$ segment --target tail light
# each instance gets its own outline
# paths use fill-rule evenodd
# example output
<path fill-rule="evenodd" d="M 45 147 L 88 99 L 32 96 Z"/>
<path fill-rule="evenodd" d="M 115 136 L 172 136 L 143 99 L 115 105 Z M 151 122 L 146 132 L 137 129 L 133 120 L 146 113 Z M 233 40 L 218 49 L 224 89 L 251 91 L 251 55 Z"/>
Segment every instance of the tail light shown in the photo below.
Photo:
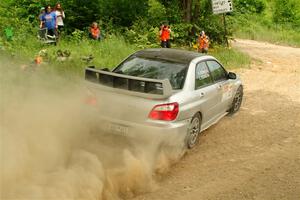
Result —
<path fill-rule="evenodd" d="M 154 107 L 149 114 L 149 116 L 147 116 L 151 119 L 156 120 L 173 121 L 172 120 L 176 119 L 177 116 L 179 111 L 179 105 L 177 102 L 173 102 L 175 103 L 162 104 L 154 106 Z"/>

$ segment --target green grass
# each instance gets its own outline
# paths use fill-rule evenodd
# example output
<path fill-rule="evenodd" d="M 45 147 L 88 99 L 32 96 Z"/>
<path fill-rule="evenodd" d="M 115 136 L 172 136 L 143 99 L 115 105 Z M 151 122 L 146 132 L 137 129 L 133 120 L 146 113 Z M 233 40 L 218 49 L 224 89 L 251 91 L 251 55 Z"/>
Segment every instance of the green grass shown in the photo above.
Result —
<path fill-rule="evenodd" d="M 68 41 L 66 42 L 61 42 L 57 47 L 53 47 L 52 51 L 56 51 L 58 49 L 65 50 L 69 50 L 71 53 L 71 57 L 70 62 L 74 62 L 74 65 L 78 65 L 78 61 L 79 62 L 83 63 L 79 66 L 88 64 L 81 59 L 90 55 L 92 55 L 94 58 L 90 64 L 91 65 L 95 65 L 99 67 L 106 67 L 111 68 L 118 64 L 122 60 L 130 54 L 136 50 L 136 47 L 125 42 L 122 38 L 114 36 L 110 36 L 110 37 L 102 41 L 96 41 L 88 39 L 84 39 L 78 43 L 73 43 Z"/>
<path fill-rule="evenodd" d="M 281 25 L 275 24 L 269 19 L 265 17 L 257 15 L 252 15 L 250 16 L 244 16 L 237 19 L 235 30 L 234 37 L 245 39 L 250 39 L 260 41 L 264 41 L 276 44 L 300 47 L 300 28 L 293 27 L 289 24 Z"/>
<path fill-rule="evenodd" d="M 300 47 L 300 33 L 292 30 L 284 29 L 283 27 L 271 28 L 259 25 L 253 25 L 236 32 L 235 37 L 246 39 L 250 39 L 260 41 L 264 41 L 269 42 L 275 44 L 286 45 L 291 46 Z"/>
<path fill-rule="evenodd" d="M 84 68 L 91 65 L 101 68 L 107 67 L 112 68 L 115 66 L 130 54 L 136 50 L 136 47 L 125 42 L 123 38 L 111 36 L 102 41 L 95 41 L 84 37 L 82 40 L 78 41 L 70 39 L 63 39 L 56 45 L 43 44 L 34 37 L 30 37 L 25 40 L 16 40 L 5 44 L 5 48 L 11 55 L 7 55 L 15 58 L 24 64 L 27 65 L 33 64 L 35 58 L 42 49 L 47 53 L 43 57 L 43 62 L 40 66 L 49 71 L 57 72 L 61 74 L 82 74 Z M 72 54 L 64 61 L 59 60 L 57 54 L 57 50 L 68 51 Z M 83 59 L 90 56 L 94 57 L 89 63 Z"/>
<path fill-rule="evenodd" d="M 84 73 L 84 68 L 91 65 L 95 66 L 97 68 L 102 68 L 106 67 L 111 69 L 114 67 L 129 55 L 139 49 L 135 45 L 129 44 L 121 37 L 114 36 L 110 36 L 101 41 L 95 41 L 84 37 L 82 40 L 76 40 L 72 37 L 63 39 L 59 42 L 57 46 L 53 45 L 44 45 L 39 42 L 36 37 L 23 38 L 18 38 L 11 42 L 5 44 L 6 52 L 5 58 L 9 57 L 10 63 L 14 62 L 12 66 L 21 68 L 23 66 L 28 66 L 28 68 L 35 68 L 39 71 L 43 71 L 43 73 L 54 74 L 58 75 L 57 81 L 59 82 L 60 78 L 73 80 L 82 78 Z M 228 69 L 244 67 L 248 67 L 250 63 L 250 58 L 246 55 L 234 49 L 231 49 L 219 47 L 215 47 L 214 49 L 210 49 L 209 55 L 210 54 L 218 58 L 224 65 Z M 34 58 L 38 55 L 41 50 L 45 50 L 47 55 L 43 57 L 43 63 L 36 67 L 34 63 Z M 57 52 L 58 50 L 71 52 L 70 57 L 64 61 L 57 60 Z M 95 58 L 89 63 L 81 59 L 88 56 L 91 55 Z M 56 80 L 52 77 L 52 81 Z"/>
<path fill-rule="evenodd" d="M 232 48 L 228 48 L 220 47 L 217 46 L 212 49 L 209 50 L 209 54 L 213 55 L 215 57 L 224 65 L 226 69 L 246 68 L 248 68 L 250 67 L 251 59 L 248 55 L 237 50 Z"/>

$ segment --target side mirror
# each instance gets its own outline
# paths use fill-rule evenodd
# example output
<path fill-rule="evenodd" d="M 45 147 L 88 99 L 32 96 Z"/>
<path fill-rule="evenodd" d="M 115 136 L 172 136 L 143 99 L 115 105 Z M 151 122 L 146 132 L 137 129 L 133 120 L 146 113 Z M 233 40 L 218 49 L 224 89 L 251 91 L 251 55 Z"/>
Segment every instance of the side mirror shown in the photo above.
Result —
<path fill-rule="evenodd" d="M 235 73 L 231 72 L 228 73 L 228 78 L 231 79 L 236 79 L 236 77 L 237 77 Z"/>

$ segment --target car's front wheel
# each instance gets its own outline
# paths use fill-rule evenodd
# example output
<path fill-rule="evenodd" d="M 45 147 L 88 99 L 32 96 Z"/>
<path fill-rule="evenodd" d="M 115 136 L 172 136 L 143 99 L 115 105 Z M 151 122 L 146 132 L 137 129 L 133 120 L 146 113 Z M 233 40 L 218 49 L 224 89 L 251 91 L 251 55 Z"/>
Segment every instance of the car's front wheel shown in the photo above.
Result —
<path fill-rule="evenodd" d="M 231 107 L 228 113 L 232 115 L 232 114 L 236 113 L 239 109 L 242 103 L 243 95 L 243 88 L 242 86 L 238 86 L 240 87 L 238 88 L 233 100 Z"/>
<path fill-rule="evenodd" d="M 194 115 L 189 126 L 186 138 L 186 144 L 187 148 L 191 149 L 192 148 L 197 144 L 199 133 L 200 135 L 201 125 L 201 117 L 199 113 L 198 113 Z"/>

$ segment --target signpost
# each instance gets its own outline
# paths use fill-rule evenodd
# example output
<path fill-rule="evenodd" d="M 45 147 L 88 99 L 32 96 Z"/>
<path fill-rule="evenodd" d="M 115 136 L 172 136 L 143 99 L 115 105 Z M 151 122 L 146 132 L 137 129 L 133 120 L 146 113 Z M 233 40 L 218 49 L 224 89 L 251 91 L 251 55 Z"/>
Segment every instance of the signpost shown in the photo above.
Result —
<path fill-rule="evenodd" d="M 212 2 L 213 15 L 214 14 L 223 14 L 224 30 L 224 38 L 226 42 L 227 47 L 229 46 L 227 37 L 227 33 L 226 22 L 225 13 L 234 11 L 233 10 L 233 7 L 232 0 L 211 0 Z"/>
<path fill-rule="evenodd" d="M 212 5 L 213 13 L 216 14 L 231 12 L 233 11 L 232 2 L 232 0 L 212 0 Z"/>

